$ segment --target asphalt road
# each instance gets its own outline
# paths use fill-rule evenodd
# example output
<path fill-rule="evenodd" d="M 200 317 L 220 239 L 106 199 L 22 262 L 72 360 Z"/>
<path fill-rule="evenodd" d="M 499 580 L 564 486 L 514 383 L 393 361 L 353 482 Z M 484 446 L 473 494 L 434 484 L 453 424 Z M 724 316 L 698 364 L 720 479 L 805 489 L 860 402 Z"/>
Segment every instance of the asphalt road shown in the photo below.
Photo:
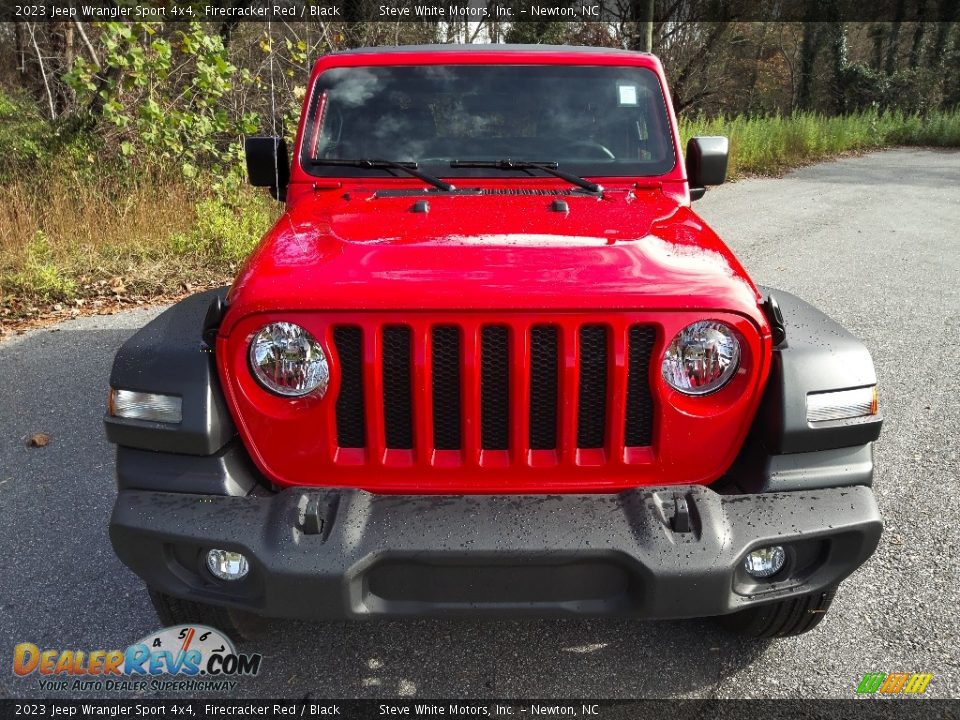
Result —
<path fill-rule="evenodd" d="M 750 180 L 710 191 L 695 207 L 730 242 L 756 281 L 788 290 L 824 309 L 867 343 L 877 363 L 885 425 L 877 451 L 876 491 L 887 528 L 876 556 L 842 586 L 829 617 L 813 634 L 770 644 L 737 640 L 703 621 L 658 623 L 611 620 L 500 622 L 442 621 L 312 624 L 283 623 L 254 648 L 265 655 L 261 676 L 242 683 L 241 695 L 269 697 L 623 697 L 850 697 L 864 671 L 934 672 L 928 696 L 960 697 L 960 538 L 960 371 L 960 194 L 960 152 L 897 150 L 802 169 L 780 180 Z M 9 340 L 0 349 L 0 696 L 38 696 L 36 679 L 14 679 L 9 670 L 14 644 L 29 641 L 48 648 L 122 648 L 159 626 L 139 582 L 114 556 L 105 533 L 113 496 L 112 453 L 100 426 L 112 356 L 122 341 L 157 311 L 150 310 L 77 320 Z M 36 430 L 51 433 L 50 446 L 28 450 L 24 438 Z"/>

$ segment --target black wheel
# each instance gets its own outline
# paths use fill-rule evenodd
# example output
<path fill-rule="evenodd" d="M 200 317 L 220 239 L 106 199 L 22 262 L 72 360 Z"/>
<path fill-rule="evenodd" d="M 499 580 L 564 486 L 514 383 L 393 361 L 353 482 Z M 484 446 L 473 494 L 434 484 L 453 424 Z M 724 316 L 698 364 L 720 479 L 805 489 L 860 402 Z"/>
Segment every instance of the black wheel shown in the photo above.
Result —
<path fill-rule="evenodd" d="M 236 642 L 254 639 L 266 630 L 268 623 L 267 619 L 249 612 L 206 604 L 174 597 L 148 587 L 148 593 L 159 619 L 164 626 L 180 625 L 193 623 L 207 625 L 219 630 Z"/>
<path fill-rule="evenodd" d="M 761 605 L 717 618 L 718 622 L 728 630 L 747 637 L 758 638 L 776 638 L 800 635 L 810 631 L 820 623 L 828 611 L 837 588 Z"/>

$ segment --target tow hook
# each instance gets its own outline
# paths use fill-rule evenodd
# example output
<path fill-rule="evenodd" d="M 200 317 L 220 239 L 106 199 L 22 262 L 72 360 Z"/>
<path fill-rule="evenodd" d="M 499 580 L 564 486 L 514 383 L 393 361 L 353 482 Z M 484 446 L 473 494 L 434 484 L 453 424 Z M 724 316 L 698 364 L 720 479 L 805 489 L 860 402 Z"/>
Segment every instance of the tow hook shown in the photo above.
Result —
<path fill-rule="evenodd" d="M 320 502 L 318 496 L 311 496 L 306 501 L 301 514 L 300 523 L 303 533 L 310 535 L 322 535 L 324 527 L 324 520 L 321 513 Z"/>
<path fill-rule="evenodd" d="M 652 493 L 650 508 L 655 516 L 663 526 L 676 534 L 689 534 L 695 532 L 693 514 L 695 510 L 690 507 L 691 501 L 687 494 L 674 490 L 664 489 Z"/>
<path fill-rule="evenodd" d="M 692 526 L 688 504 L 686 497 L 681 494 L 677 493 L 673 495 L 674 505 L 674 513 L 671 519 L 671 526 L 676 533 L 688 533 L 692 531 Z"/>

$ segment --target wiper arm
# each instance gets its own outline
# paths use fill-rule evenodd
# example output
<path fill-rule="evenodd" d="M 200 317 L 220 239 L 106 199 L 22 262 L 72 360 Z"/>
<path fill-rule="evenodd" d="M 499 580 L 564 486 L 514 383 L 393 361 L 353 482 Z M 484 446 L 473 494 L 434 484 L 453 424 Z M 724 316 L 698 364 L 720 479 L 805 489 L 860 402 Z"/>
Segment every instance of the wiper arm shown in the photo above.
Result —
<path fill-rule="evenodd" d="M 320 159 L 316 158 L 308 161 L 311 166 L 337 166 L 382 169 L 392 169 L 399 170 L 419 179 L 443 191 L 448 192 L 456 189 L 455 186 L 439 178 L 419 170 L 417 162 L 404 162 L 376 159 Z"/>
<path fill-rule="evenodd" d="M 558 177 L 587 190 L 592 193 L 602 193 L 604 187 L 578 176 L 558 169 L 559 165 L 557 162 L 541 162 L 504 159 L 492 161 L 463 161 L 455 160 L 450 163 L 451 168 L 487 168 L 505 170 L 517 170 L 538 169 Z"/>

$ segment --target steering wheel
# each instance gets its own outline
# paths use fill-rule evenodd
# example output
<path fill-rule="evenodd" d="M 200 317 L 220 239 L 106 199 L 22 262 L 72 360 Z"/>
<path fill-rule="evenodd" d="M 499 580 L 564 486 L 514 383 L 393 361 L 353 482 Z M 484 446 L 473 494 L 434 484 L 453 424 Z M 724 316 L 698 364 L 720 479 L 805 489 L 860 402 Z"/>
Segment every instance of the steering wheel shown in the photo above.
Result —
<path fill-rule="evenodd" d="M 579 147 L 594 151 L 594 157 L 605 160 L 614 160 L 617 158 L 611 150 L 599 142 L 582 140 L 570 143 L 570 147 L 574 148 Z"/>

